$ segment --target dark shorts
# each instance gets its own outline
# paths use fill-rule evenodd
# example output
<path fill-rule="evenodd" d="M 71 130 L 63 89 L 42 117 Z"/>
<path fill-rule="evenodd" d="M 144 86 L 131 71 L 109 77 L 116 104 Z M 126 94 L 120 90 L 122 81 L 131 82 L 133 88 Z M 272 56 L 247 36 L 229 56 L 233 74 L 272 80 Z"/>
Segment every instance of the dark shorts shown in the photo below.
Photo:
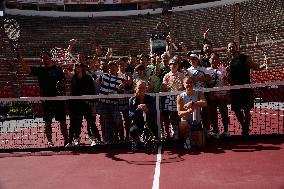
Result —
<path fill-rule="evenodd" d="M 251 89 L 234 89 L 236 90 L 231 90 L 231 108 L 233 111 L 242 109 L 245 110 L 250 110 L 254 108 L 254 99 L 253 90 Z"/>
<path fill-rule="evenodd" d="M 51 122 L 54 116 L 57 121 L 66 121 L 66 116 L 65 101 L 46 101 L 44 102 L 43 103 L 43 120 L 46 122 Z"/>

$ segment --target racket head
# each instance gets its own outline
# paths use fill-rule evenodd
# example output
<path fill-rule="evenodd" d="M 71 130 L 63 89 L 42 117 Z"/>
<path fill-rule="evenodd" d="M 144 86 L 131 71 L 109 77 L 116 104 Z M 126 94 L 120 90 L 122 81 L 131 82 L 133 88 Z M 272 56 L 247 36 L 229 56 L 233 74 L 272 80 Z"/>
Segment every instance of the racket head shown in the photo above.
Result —
<path fill-rule="evenodd" d="M 274 44 L 274 41 L 271 34 L 269 33 L 258 33 L 256 36 L 256 43 L 257 47 L 261 49 L 266 57 L 269 52 L 271 48 Z"/>
<path fill-rule="evenodd" d="M 19 23 L 14 19 L 6 18 L 4 20 L 4 29 L 5 33 L 10 41 L 11 41 L 14 47 L 16 48 L 18 44 L 17 44 L 20 37 L 20 27 Z"/>
<path fill-rule="evenodd" d="M 150 129 L 147 124 L 147 121 L 144 125 L 143 133 L 142 135 L 142 139 L 143 145 L 147 154 L 151 154 L 157 152 L 158 146 L 158 144 L 155 136 Z"/>

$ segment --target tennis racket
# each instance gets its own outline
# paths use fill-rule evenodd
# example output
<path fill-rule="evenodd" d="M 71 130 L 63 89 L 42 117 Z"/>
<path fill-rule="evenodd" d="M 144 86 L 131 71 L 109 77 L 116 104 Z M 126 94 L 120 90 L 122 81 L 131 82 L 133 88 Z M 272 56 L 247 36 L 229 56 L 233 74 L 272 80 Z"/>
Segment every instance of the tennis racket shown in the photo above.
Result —
<path fill-rule="evenodd" d="M 196 88 L 201 88 L 206 87 L 206 76 L 205 72 L 202 71 L 197 69 L 192 75 L 193 82 Z"/>
<path fill-rule="evenodd" d="M 143 112 L 144 122 L 144 127 L 143 132 L 140 138 L 142 143 L 143 143 L 143 145 L 147 154 L 151 154 L 157 152 L 158 146 L 156 138 L 154 134 L 153 134 L 146 121 L 146 114 L 147 113 Z"/>
<path fill-rule="evenodd" d="M 16 20 L 14 19 L 5 18 L 3 24 L 4 22 L 4 29 L 5 33 L 7 36 L 14 49 L 17 49 L 18 47 L 18 43 L 20 36 L 20 26 Z"/>
<path fill-rule="evenodd" d="M 256 36 L 256 45 L 263 53 L 265 58 L 265 62 L 266 70 L 268 66 L 267 65 L 267 61 L 266 61 L 268 57 L 269 52 L 270 54 L 271 49 L 275 43 L 275 40 L 273 40 L 272 35 L 268 33 L 258 33 Z"/>
<path fill-rule="evenodd" d="M 60 80 L 58 81 L 57 81 L 56 85 L 56 89 L 59 95 L 65 95 L 66 94 L 65 81 L 64 80 Z"/>

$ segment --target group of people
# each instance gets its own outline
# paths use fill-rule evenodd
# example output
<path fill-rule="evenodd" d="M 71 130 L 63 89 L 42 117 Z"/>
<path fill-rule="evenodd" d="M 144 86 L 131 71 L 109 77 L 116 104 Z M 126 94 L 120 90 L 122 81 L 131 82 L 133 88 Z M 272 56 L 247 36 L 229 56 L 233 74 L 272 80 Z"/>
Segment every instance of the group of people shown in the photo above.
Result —
<path fill-rule="evenodd" d="M 176 55 L 166 52 L 160 55 L 154 54 L 150 56 L 145 55 L 124 57 L 117 59 L 113 59 L 111 49 L 107 53 L 105 59 L 99 59 L 101 49 L 97 49 L 95 56 L 87 57 L 81 54 L 74 65 L 72 73 L 64 70 L 52 60 L 52 55 L 46 51 L 42 53 L 41 60 L 45 66 L 31 67 L 25 62 L 21 52 L 18 53 L 18 58 L 26 73 L 37 77 L 39 82 L 41 96 L 52 97 L 63 95 L 58 88 L 64 83 L 70 83 L 71 89 L 70 95 L 74 96 L 89 95 L 134 94 L 131 98 L 114 99 L 110 98 L 102 98 L 95 100 L 69 99 L 67 105 L 69 110 L 70 120 L 69 134 L 67 129 L 66 120 L 65 102 L 59 101 L 47 101 L 43 103 L 45 127 L 45 133 L 48 141 L 48 145 L 53 146 L 51 125 L 53 117 L 60 122 L 61 129 L 65 146 L 79 145 L 83 117 L 87 122 L 88 135 L 92 146 L 104 143 L 108 144 L 124 142 L 131 138 L 136 142 L 143 131 L 144 122 L 146 121 L 154 135 L 159 139 L 155 103 L 155 99 L 145 93 L 170 92 L 181 91 L 179 95 L 170 95 L 162 96 L 160 103 L 161 111 L 161 125 L 166 138 L 177 140 L 183 138 L 186 149 L 190 149 L 191 144 L 190 127 L 193 122 L 204 129 L 208 136 L 212 126 L 215 139 L 221 137 L 218 122 L 218 108 L 221 115 L 224 128 L 222 135 L 226 137 L 230 136 L 229 131 L 228 103 L 224 97 L 227 92 L 222 91 L 203 93 L 201 89 L 211 87 L 221 87 L 227 85 L 241 85 L 250 83 L 250 69 L 261 70 L 266 66 L 254 63 L 250 57 L 239 52 L 236 42 L 230 42 L 227 47 L 228 57 L 227 62 L 221 62 L 218 53 L 214 52 L 210 40 L 204 39 L 203 48 L 200 54 L 184 50 L 185 56 Z M 231 107 L 242 127 L 242 135 L 249 136 L 250 111 L 253 107 L 253 95 L 250 89 L 231 90 Z M 182 136 L 178 131 L 186 128 L 179 128 L 179 123 L 181 119 L 188 122 L 187 134 Z M 100 115 L 100 121 L 102 132 L 102 137 L 94 121 L 96 113 Z M 76 44 L 76 40 L 70 40 L 68 51 L 71 51 Z M 97 113 L 94 109 L 100 109 Z"/>

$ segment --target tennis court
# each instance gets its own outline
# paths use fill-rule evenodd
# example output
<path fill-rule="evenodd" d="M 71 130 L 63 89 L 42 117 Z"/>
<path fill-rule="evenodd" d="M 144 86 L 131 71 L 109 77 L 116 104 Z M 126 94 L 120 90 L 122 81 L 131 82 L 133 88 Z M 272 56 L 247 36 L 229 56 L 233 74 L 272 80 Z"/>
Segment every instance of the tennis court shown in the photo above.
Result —
<path fill-rule="evenodd" d="M 6 189 L 23 188 L 103 188 L 161 188 L 165 189 L 176 188 L 261 188 L 282 189 L 284 186 L 284 139 L 280 137 L 275 138 L 250 139 L 242 140 L 238 139 L 226 141 L 215 141 L 210 143 L 202 151 L 193 151 L 189 152 L 183 149 L 181 144 L 166 144 L 161 147 L 161 154 L 153 155 L 148 155 L 141 151 L 135 153 L 131 152 L 127 146 L 115 146 L 111 148 L 106 147 L 91 149 L 80 149 L 72 151 L 53 151 L 47 150 L 35 152 L 26 152 L 0 153 L 0 165 L 1 169 L 0 188 Z"/>
<path fill-rule="evenodd" d="M 1 172 L 0 183 L 0 189 L 31 188 L 150 188 L 156 189 L 187 188 L 262 188 L 280 189 L 284 188 L 284 137 L 284 109 L 282 101 L 265 101 L 261 98 L 256 100 L 254 109 L 251 111 L 252 117 L 250 130 L 252 135 L 247 138 L 241 138 L 241 128 L 233 112 L 229 109 L 230 124 L 229 129 L 232 136 L 228 139 L 212 139 L 208 141 L 205 147 L 199 150 L 195 149 L 188 151 L 184 149 L 181 141 L 162 142 L 157 153 L 148 155 L 142 149 L 137 152 L 131 152 L 130 143 L 106 145 L 98 145 L 90 148 L 90 142 L 85 138 L 86 124 L 84 120 L 81 135 L 81 146 L 73 148 L 64 148 L 58 122 L 53 122 L 53 138 L 55 142 L 55 147 L 47 148 L 47 141 L 44 134 L 44 123 L 41 117 L 27 119 L 7 120 L 1 123 L 0 148 L 1 146 L 0 161 Z M 95 120 L 101 131 L 98 115 Z M 69 120 L 67 116 L 67 123 L 69 126 Z M 221 120 L 219 120 L 222 132 Z"/>

